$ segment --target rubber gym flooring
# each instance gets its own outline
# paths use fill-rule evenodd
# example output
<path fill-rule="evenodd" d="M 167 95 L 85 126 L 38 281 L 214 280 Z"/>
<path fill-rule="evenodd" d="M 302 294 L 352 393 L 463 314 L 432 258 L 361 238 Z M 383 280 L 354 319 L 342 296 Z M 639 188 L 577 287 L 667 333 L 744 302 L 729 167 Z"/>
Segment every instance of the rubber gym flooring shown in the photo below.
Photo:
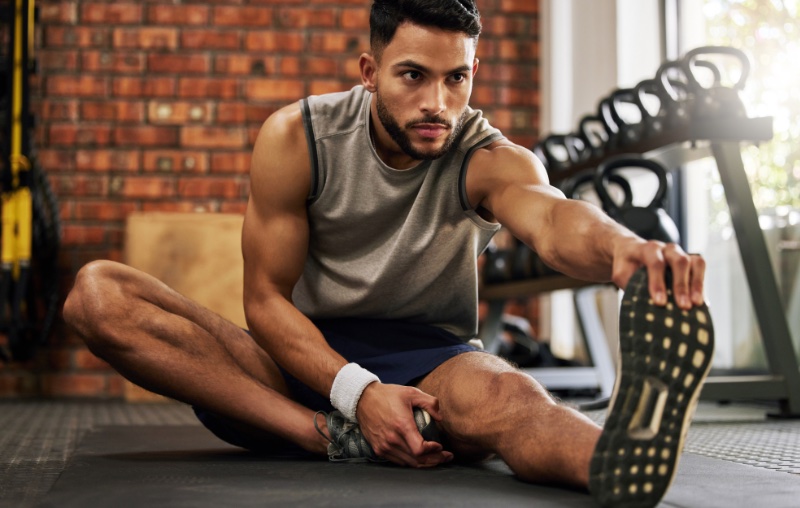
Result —
<path fill-rule="evenodd" d="M 516 480 L 502 462 L 496 460 L 477 466 L 448 466 L 425 472 L 374 464 L 332 464 L 318 460 L 286 460 L 258 457 L 223 444 L 198 424 L 188 406 L 177 404 L 127 404 L 122 402 L 0 401 L 0 507 L 205 506 L 452 506 L 594 506 L 588 495 L 566 489 L 526 484 Z M 671 490 L 662 502 L 662 506 L 700 507 L 798 506 L 800 496 L 800 420 L 773 420 L 766 417 L 768 406 L 701 404 L 687 439 L 685 452 Z M 586 413 L 596 421 L 602 422 L 604 411 Z"/>

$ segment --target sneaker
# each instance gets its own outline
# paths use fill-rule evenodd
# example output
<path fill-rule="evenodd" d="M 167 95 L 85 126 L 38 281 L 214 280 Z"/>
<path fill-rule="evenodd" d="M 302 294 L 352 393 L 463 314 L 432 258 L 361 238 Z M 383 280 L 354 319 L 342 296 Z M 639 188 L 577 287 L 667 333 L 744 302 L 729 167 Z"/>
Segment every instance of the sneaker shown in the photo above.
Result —
<path fill-rule="evenodd" d="M 589 490 L 601 506 L 654 507 L 665 494 L 673 479 L 688 428 L 696 406 L 702 384 L 710 368 L 714 346 L 713 326 L 706 304 L 684 311 L 676 305 L 672 291 L 671 273 L 666 271 L 668 302 L 665 307 L 655 305 L 649 295 L 646 269 L 640 269 L 632 277 L 626 288 L 620 309 L 620 364 L 606 422 L 591 461 Z"/>
<path fill-rule="evenodd" d="M 386 460 L 376 456 L 372 448 L 363 435 L 357 423 L 352 422 L 345 418 L 341 412 L 337 410 L 330 413 L 319 411 L 315 414 L 314 422 L 316 430 L 330 442 L 327 450 L 330 462 L 386 462 Z M 440 442 L 440 435 L 435 423 L 424 409 L 414 407 L 414 417 L 417 427 L 425 440 Z M 325 434 L 320 428 L 315 417 L 322 413 L 325 417 L 329 435 Z"/>

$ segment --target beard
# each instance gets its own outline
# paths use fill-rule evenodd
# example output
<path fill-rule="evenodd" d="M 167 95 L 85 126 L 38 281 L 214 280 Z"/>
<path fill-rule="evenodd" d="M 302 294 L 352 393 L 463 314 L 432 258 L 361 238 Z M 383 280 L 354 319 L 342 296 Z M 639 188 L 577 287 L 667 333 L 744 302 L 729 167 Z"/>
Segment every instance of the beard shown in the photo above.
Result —
<path fill-rule="evenodd" d="M 407 122 L 403 129 L 389 111 L 379 91 L 376 91 L 376 100 L 377 112 L 379 120 L 392 139 L 401 149 L 407 155 L 416 160 L 436 160 L 450 151 L 455 141 L 461 133 L 467 114 L 466 108 L 455 124 L 435 115 Z M 450 133 L 444 143 L 439 149 L 424 151 L 416 149 L 412 144 L 407 131 L 417 125 L 426 123 L 443 125 L 450 129 Z"/>

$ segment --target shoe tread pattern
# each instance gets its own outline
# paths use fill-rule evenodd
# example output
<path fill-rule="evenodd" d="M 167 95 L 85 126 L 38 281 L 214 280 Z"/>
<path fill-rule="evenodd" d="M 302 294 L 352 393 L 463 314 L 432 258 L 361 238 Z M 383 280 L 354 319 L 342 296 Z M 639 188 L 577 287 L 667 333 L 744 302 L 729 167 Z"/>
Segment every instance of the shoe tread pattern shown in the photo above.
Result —
<path fill-rule="evenodd" d="M 641 269 L 636 272 L 627 286 L 620 310 L 620 365 L 617 383 L 602 435 L 596 447 L 590 466 L 590 491 L 602 506 L 631 507 L 651 507 L 656 505 L 666 492 L 673 478 L 683 444 L 702 384 L 710 367 L 714 348 L 713 327 L 706 304 L 684 311 L 676 305 L 671 289 L 671 274 L 667 271 L 668 302 L 666 306 L 655 306 L 650 298 L 646 271 Z M 646 419 L 655 406 L 663 409 L 659 425 L 654 424 L 654 434 L 631 432 L 641 427 L 636 423 Z M 651 403 L 661 395 L 659 403 Z"/>

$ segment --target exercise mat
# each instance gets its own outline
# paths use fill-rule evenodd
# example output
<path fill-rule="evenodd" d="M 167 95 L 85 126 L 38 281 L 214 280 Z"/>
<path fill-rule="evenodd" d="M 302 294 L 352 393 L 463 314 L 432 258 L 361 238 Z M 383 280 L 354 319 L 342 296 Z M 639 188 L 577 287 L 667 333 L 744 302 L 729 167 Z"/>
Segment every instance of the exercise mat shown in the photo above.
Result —
<path fill-rule="evenodd" d="M 517 480 L 500 460 L 493 460 L 476 466 L 448 465 L 428 470 L 416 470 L 381 464 L 361 464 L 329 463 L 323 459 L 287 459 L 258 456 L 224 444 L 200 426 L 112 426 L 98 428 L 86 436 L 50 492 L 44 497 L 39 506 L 60 508 L 96 506 L 133 507 L 338 506 L 358 507 L 485 506 L 589 507 L 596 506 L 588 494 L 564 488 L 528 484 Z M 672 488 L 661 504 L 666 507 L 711 507 L 794 506 L 800 494 L 800 478 L 786 473 L 780 473 L 685 453 Z"/>

